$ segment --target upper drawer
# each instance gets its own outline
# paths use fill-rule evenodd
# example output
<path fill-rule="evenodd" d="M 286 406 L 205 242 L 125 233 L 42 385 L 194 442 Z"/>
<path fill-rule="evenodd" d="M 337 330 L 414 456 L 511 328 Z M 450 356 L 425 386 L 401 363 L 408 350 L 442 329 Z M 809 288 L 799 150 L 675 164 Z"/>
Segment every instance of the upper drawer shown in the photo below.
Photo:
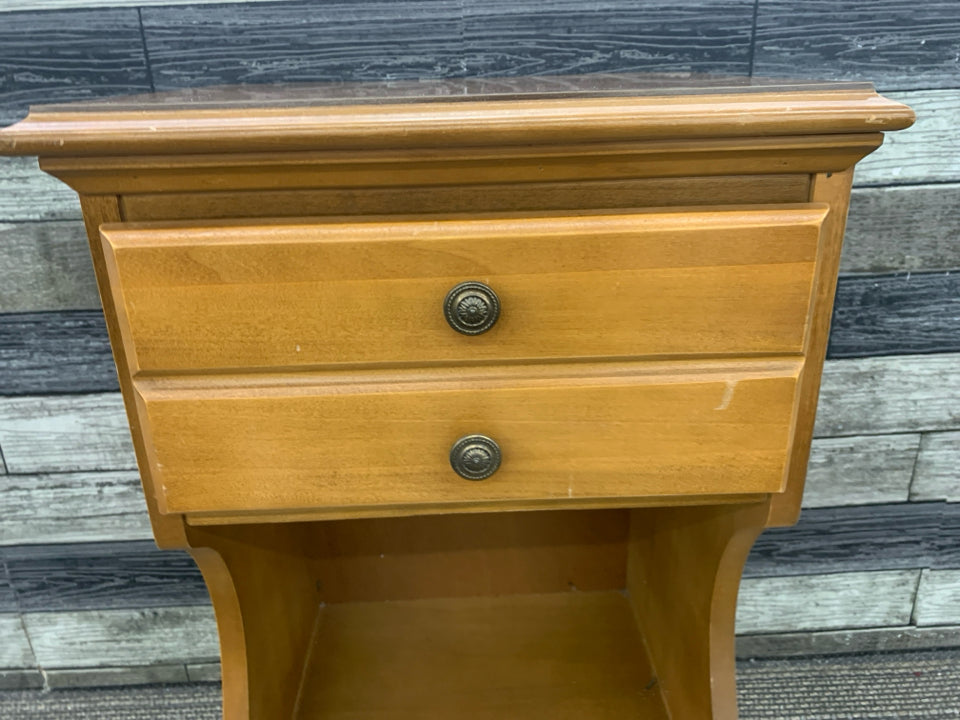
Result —
<path fill-rule="evenodd" d="M 125 345 L 132 370 L 190 370 L 351 364 L 733 354 L 802 352 L 824 206 L 801 205 L 622 214 L 254 225 L 141 224 L 104 226 L 101 231 Z M 500 317 L 490 331 L 480 335 L 462 335 L 447 325 L 443 301 L 454 284 L 479 280 L 492 288 L 500 300 Z"/>

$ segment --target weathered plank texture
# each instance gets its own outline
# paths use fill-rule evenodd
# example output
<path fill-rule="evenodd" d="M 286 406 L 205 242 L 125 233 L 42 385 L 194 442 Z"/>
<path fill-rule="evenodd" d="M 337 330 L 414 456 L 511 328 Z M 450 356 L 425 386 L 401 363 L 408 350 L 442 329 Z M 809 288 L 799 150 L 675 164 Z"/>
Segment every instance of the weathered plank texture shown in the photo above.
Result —
<path fill-rule="evenodd" d="M 901 184 L 920 184 L 928 182 L 954 182 L 960 179 L 960 125 L 956 121 L 960 108 L 960 91 L 951 90 L 925 90 L 885 93 L 888 97 L 909 104 L 917 114 L 916 124 L 904 132 L 887 134 L 882 147 L 857 164 L 854 183 L 859 186 Z"/>
<path fill-rule="evenodd" d="M 40 689 L 44 688 L 44 678 L 36 667 L 29 668 L 21 668 L 5 670 L 0 669 L 0 690 L 17 690 Z"/>
<path fill-rule="evenodd" d="M 466 70 L 463 59 L 461 3 L 456 0 L 405 2 L 339 2 L 318 3 L 248 4 L 187 7 L 146 7 L 141 14 L 156 89 L 247 82 L 348 81 L 463 76 Z"/>
<path fill-rule="evenodd" d="M 960 570 L 939 570 L 925 569 L 922 573 L 918 589 L 913 619 L 917 626 L 952 625 L 960 624 Z"/>
<path fill-rule="evenodd" d="M 75 668 L 109 666 L 127 666 L 207 661 L 219 657 L 216 629 L 211 607 L 206 606 L 133 610 L 126 609 L 56 613 L 25 613 L 22 617 L 37 661 L 42 668 Z"/>
<path fill-rule="evenodd" d="M 78 221 L 54 221 L 0 224 L 0 313 L 100 308 L 100 303 L 85 233 L 82 223 Z"/>
<path fill-rule="evenodd" d="M 0 560 L 0 614 L 19 612 L 19 607 L 17 601 L 17 597 L 12 588 L 11 584 L 7 575 L 5 567 Z"/>
<path fill-rule="evenodd" d="M 893 433 L 905 431 L 934 431 L 960 428 L 960 371 L 960 354 L 943 354 L 939 355 L 888 357 L 830 361 L 824 367 L 815 433 L 819 437 Z"/>
<path fill-rule="evenodd" d="M 916 464 L 913 481 L 910 490 L 910 499 L 915 501 L 943 499 L 952 502 L 960 502 L 960 432 L 926 433 L 922 438 Z M 960 546 L 960 536 L 956 542 Z"/>
<path fill-rule="evenodd" d="M 889 435 L 834 438 L 820 438 L 813 441 L 803 499 L 803 507 L 809 508 L 906 502 L 920 442 L 920 434 Z"/>
<path fill-rule="evenodd" d="M 39 170 L 36 157 L 0 157 L 0 222 L 47 220 L 80 219 L 81 215 L 78 198 L 74 191 L 59 181 Z"/>
<path fill-rule="evenodd" d="M 0 557 L 6 565 L 13 590 L 16 594 L 21 612 L 132 608 L 148 608 L 205 605 L 210 604 L 206 588 L 194 562 L 185 552 L 159 551 L 151 541 L 135 542 L 29 546 L 0 548 Z"/>
<path fill-rule="evenodd" d="M 13 614 L 1 614 L 0 620 L 0 668 L 24 668 L 36 666 L 36 661 L 31 650 L 19 615 Z"/>
<path fill-rule="evenodd" d="M 241 82 L 392 79 L 481 75 L 553 74 L 640 69 L 650 71 L 687 71 L 747 74 L 753 5 L 749 0 L 685 0 L 679 3 L 637 3 L 619 0 L 588 4 L 566 0 L 521 5 L 500 1 L 480 4 L 463 3 L 458 0 L 399 3 L 379 2 L 285 3 L 281 5 L 244 4 L 218 7 L 146 8 L 142 11 L 146 41 L 157 88 Z"/>
<path fill-rule="evenodd" d="M 960 268 L 960 191 L 960 183 L 931 185 L 861 188 L 853 190 L 841 262 L 841 272 L 876 272 L 930 270 Z"/>
<path fill-rule="evenodd" d="M 0 546 L 32 543 L 81 543 L 153 539 L 139 477 L 135 470 L 124 471 L 0 476 Z"/>
<path fill-rule="evenodd" d="M 803 512 L 797 526 L 769 529 L 762 534 L 754 546 L 745 569 L 745 576 L 754 577 L 903 569 L 930 567 L 937 561 L 938 553 L 945 542 L 955 542 L 956 538 L 940 538 L 945 510 L 943 503 L 905 504 L 811 509 Z M 11 579 L 16 589 L 16 579 L 11 567 Z"/>
<path fill-rule="evenodd" d="M 862 653 L 949 648 L 960 647 L 960 626 L 931 627 L 919 628 L 912 626 L 897 626 L 886 628 L 876 628 L 738 636 L 736 644 L 737 658 L 778 657 Z"/>
<path fill-rule="evenodd" d="M 80 310 L 51 313 L 24 313 L 0 315 L 0 395 L 21 394 L 25 388 L 30 393 L 106 392 L 119 390 L 115 367 L 107 336 L 102 310 Z"/>
<path fill-rule="evenodd" d="M 6 12 L 36 10 L 53 10 L 77 8 L 116 7 L 139 7 L 157 5 L 166 5 L 170 6 L 183 5 L 226 4 L 224 0 L 0 0 L 0 12 Z M 226 0 L 233 3 L 252 2 L 284 2 L 288 0 Z"/>
<path fill-rule="evenodd" d="M 748 0 L 682 0 L 678 2 L 650 1 L 641 3 L 619 0 L 585 3 L 578 0 L 550 0 L 521 3 L 510 0 L 490 0 L 482 3 L 466 3 L 464 28 L 467 75 L 494 76 L 640 71 L 647 72 L 689 72 L 746 75 L 749 71 L 753 3 Z"/>
<path fill-rule="evenodd" d="M 9 123 L 25 115 L 29 104 L 66 101 L 136 92 L 144 92 L 150 89 L 136 8 L 78 10 L 59 12 L 14 12 L 4 14 L 0 29 L 0 124 Z"/>
<path fill-rule="evenodd" d="M 44 668 L 44 676 L 47 688 L 54 690 L 74 688 L 122 686 L 181 683 L 190 682 L 186 666 L 178 663 L 169 664 L 142 665 L 121 667 L 71 668 Z"/>
<path fill-rule="evenodd" d="M 119 392 L 93 395 L 0 398 L 0 444 L 9 473 L 35 473 L 89 470 L 122 470 L 136 467 L 130 435 Z"/>
<path fill-rule="evenodd" d="M 955 0 L 931 0 L 911 4 L 893 0 L 759 0 L 754 73 L 761 76 L 816 77 L 831 79 L 872 81 L 882 89 L 907 89 L 917 87 L 954 87 L 960 85 L 960 19 Z"/>
<path fill-rule="evenodd" d="M 736 627 L 739 634 L 909 625 L 920 570 L 897 570 L 873 572 L 854 572 L 824 575 L 766 578 L 748 578 L 743 581 L 739 596 Z"/>
<path fill-rule="evenodd" d="M 960 351 L 960 271 L 959 272 L 905 273 L 893 275 L 843 277 L 838 284 L 827 356 L 831 358 L 842 358 Z"/>

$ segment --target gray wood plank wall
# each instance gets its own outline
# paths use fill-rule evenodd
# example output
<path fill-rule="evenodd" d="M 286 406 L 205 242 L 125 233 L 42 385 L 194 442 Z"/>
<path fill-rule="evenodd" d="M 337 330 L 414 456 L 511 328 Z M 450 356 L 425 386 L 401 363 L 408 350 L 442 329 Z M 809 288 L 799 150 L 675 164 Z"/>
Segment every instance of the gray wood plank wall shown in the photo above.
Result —
<path fill-rule="evenodd" d="M 454 0 L 223 3 L 219 0 L 0 0 L 0 125 L 21 118 L 30 104 L 217 83 L 543 74 L 640 70 L 867 80 L 918 110 L 916 127 L 893 136 L 857 169 L 837 303 L 803 514 L 797 527 L 767 532 L 758 542 L 748 563 L 738 614 L 738 653 L 749 656 L 960 646 L 960 283 L 960 15 L 956 0 L 906 4 L 898 0 L 690 0 L 638 3 L 627 0 L 470 3 Z M 77 200 L 71 190 L 38 171 L 35 159 L 0 159 L 0 688 L 217 679 L 215 627 L 200 576 L 186 556 L 154 549 L 106 340 Z"/>

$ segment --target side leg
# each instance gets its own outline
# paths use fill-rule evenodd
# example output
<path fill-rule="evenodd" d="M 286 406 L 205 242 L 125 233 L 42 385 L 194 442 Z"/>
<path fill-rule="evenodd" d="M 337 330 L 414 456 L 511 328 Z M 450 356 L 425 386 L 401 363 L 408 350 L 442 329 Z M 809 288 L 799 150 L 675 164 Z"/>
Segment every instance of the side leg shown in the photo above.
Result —
<path fill-rule="evenodd" d="M 632 511 L 627 574 L 627 586 L 633 609 L 644 638 L 663 697 L 672 717 L 687 720 L 734 720 L 737 716 L 734 633 L 737 594 L 744 562 L 767 517 L 768 502 L 745 505 L 640 509 Z"/>
<path fill-rule="evenodd" d="M 248 525 L 188 529 L 190 551 L 202 572 L 213 601 L 221 647 L 224 720 L 284 720 L 295 717 L 298 694 L 320 606 L 315 569 L 306 554 L 309 543 L 298 525 Z"/>

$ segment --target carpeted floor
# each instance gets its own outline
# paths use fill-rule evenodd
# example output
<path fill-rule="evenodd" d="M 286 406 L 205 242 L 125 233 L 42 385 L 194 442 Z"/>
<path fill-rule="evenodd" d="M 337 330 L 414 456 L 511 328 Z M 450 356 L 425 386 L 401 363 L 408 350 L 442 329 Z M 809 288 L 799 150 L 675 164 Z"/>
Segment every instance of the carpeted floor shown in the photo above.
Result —
<path fill-rule="evenodd" d="M 739 666 L 739 683 L 742 720 L 766 719 L 787 720 L 883 720 L 901 718 L 909 720 L 960 718 L 960 650 L 945 650 L 906 653 L 742 662 Z M 61 690 L 52 692 L 26 691 L 0 692 L 0 719 L 11 720 L 210 720 L 219 720 L 219 684 L 195 684 L 128 688 Z"/>

